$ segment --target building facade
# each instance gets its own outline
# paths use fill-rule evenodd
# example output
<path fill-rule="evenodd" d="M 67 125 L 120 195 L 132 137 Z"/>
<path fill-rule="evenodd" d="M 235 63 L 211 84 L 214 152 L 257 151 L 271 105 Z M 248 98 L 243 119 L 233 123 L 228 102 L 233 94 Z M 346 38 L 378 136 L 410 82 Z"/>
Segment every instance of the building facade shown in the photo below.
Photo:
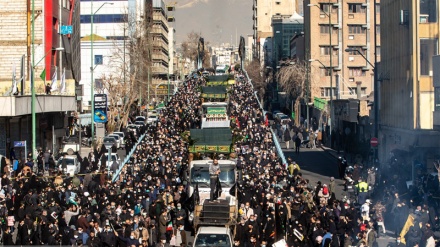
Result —
<path fill-rule="evenodd" d="M 26 141 L 27 151 L 32 152 L 32 143 L 35 139 L 35 148 L 51 149 L 59 147 L 67 125 L 67 116 L 76 109 L 75 93 L 77 84 L 81 78 L 81 58 L 79 46 L 79 14 L 80 2 L 76 0 L 68 1 L 51 0 L 45 1 L 40 0 L 30 1 L 18 0 L 20 1 L 0 1 L 0 51 L 0 86 L 0 103 L 2 107 L 0 114 L 0 154 L 9 156 L 9 150 L 14 147 L 14 141 Z M 34 76 L 34 91 L 36 95 L 36 102 L 31 101 L 31 71 Z M 48 83 L 54 87 L 50 95 L 46 94 L 44 86 Z M 25 158 L 24 148 L 17 148 L 16 152 L 20 158 Z M 32 104 L 35 108 L 35 119 L 32 115 Z M 65 79 L 63 84 L 61 80 L 63 74 Z M 31 127 L 33 121 L 36 128 Z"/>
<path fill-rule="evenodd" d="M 253 0 L 253 46 L 253 56 L 261 61 L 264 57 L 263 50 L 264 43 L 264 39 L 268 37 L 272 37 L 273 31 L 271 23 L 273 15 L 279 15 L 277 16 L 285 15 L 292 15 L 296 7 L 295 5 L 296 1 L 292 0 L 283 1 L 281 0 Z"/>
<path fill-rule="evenodd" d="M 169 52 L 169 36 L 170 28 L 168 24 L 168 11 L 166 6 L 163 0 L 153 0 L 153 25 L 151 31 L 151 35 L 153 40 L 152 57 L 152 72 L 153 76 L 158 77 L 167 78 L 169 71 L 169 62 L 171 54 Z"/>
<path fill-rule="evenodd" d="M 404 160 L 410 168 L 415 159 L 425 165 L 428 169 L 432 169 L 432 159 L 438 159 L 440 144 L 439 140 L 440 135 L 439 130 L 440 122 L 438 105 L 440 80 L 437 68 L 440 64 L 437 56 L 439 52 L 439 0 L 416 1 L 406 0 L 390 0 L 381 2 L 382 22 L 382 58 L 379 68 L 380 96 L 380 132 L 379 136 L 380 156 L 382 161 L 389 159 L 390 153 L 396 156 L 407 156 Z"/>
<path fill-rule="evenodd" d="M 305 29 L 310 31 L 305 33 L 305 42 L 306 56 L 313 61 L 310 65 L 312 91 L 311 98 L 318 97 L 326 100 L 335 99 L 357 98 L 357 90 L 361 90 L 361 96 L 369 95 L 373 90 L 374 69 L 370 64 L 374 64 L 376 52 L 378 60 L 380 60 L 380 0 L 374 7 L 374 2 L 370 0 L 355 0 L 348 2 L 340 0 L 323 1 L 315 0 L 309 0 L 304 2 L 304 17 Z"/>
<path fill-rule="evenodd" d="M 271 64 L 266 64 L 266 66 L 272 66 L 275 68 L 280 60 L 284 60 L 291 57 L 290 50 L 291 52 L 290 43 L 290 39 L 297 34 L 301 34 L 304 30 L 303 17 L 295 12 L 293 15 L 274 15 L 272 18 L 272 27 L 273 31 L 272 38 L 273 55 Z"/>

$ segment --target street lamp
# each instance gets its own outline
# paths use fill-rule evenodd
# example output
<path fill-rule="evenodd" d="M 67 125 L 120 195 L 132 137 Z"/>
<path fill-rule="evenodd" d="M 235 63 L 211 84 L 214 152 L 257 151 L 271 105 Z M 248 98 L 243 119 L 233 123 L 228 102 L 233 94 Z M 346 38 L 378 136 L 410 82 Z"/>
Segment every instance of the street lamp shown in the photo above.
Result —
<path fill-rule="evenodd" d="M 31 79 L 30 77 L 31 83 L 31 109 L 32 129 L 32 159 L 35 160 L 36 158 L 36 152 L 35 154 L 36 146 L 36 111 L 35 107 L 36 99 L 35 87 L 34 74 L 34 70 L 38 64 L 44 60 L 44 59 L 52 50 L 49 51 L 45 53 L 43 57 L 35 64 L 32 63 L 31 68 Z M 61 47 L 57 48 L 53 50 L 59 51 L 63 51 L 65 49 Z M 32 54 L 32 61 L 34 62 L 35 60 L 34 51 Z"/>
<path fill-rule="evenodd" d="M 93 35 L 93 31 L 94 15 L 106 4 L 112 5 L 115 3 L 108 2 L 104 2 L 94 13 L 93 10 L 93 0 L 91 0 L 91 36 L 90 34 L 91 42 L 91 64 L 90 68 L 91 72 L 91 136 L 92 144 L 93 146 L 94 136 L 94 73 L 94 65 L 93 46 L 93 39 L 94 39 Z"/>
<path fill-rule="evenodd" d="M 332 124 L 333 119 L 332 115 L 333 111 L 333 89 L 332 85 L 333 77 L 332 54 L 333 53 L 332 40 L 332 25 L 331 18 L 332 4 L 329 0 L 328 5 L 328 13 L 324 11 L 322 12 L 328 17 L 329 23 L 329 34 L 330 52 L 329 56 L 330 68 L 330 127 L 330 144 L 331 146 L 332 138 L 332 130 L 333 122 Z M 314 4 L 309 4 L 306 6 L 310 7 L 314 6 L 321 10 L 321 9 L 318 5 Z"/>

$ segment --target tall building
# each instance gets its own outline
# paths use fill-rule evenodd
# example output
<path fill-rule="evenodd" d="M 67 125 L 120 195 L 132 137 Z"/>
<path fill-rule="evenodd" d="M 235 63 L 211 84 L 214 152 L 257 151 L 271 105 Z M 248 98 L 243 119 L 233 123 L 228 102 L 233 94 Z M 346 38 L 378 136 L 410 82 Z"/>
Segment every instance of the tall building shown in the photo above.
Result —
<path fill-rule="evenodd" d="M 254 58 L 259 59 L 263 59 L 264 55 L 261 54 L 263 49 L 264 41 L 267 37 L 272 37 L 273 30 L 271 24 L 272 16 L 279 15 L 277 16 L 286 15 L 292 15 L 295 9 L 295 1 L 293 0 L 253 0 L 253 34 L 254 38 L 253 51 Z"/>
<path fill-rule="evenodd" d="M 168 23 L 168 10 L 163 0 L 153 0 L 153 25 L 151 33 L 153 40 L 152 60 L 153 60 L 152 72 L 153 76 L 158 77 L 167 78 L 169 70 L 168 71 L 170 56 L 173 54 L 169 54 L 169 35 L 170 29 Z"/>
<path fill-rule="evenodd" d="M 271 66 L 275 67 L 280 60 L 289 58 L 291 57 L 290 50 L 290 41 L 293 36 L 297 34 L 301 34 L 304 30 L 303 17 L 295 12 L 293 15 L 274 15 L 272 18 L 272 26 L 273 30 L 272 39 L 273 44 L 272 45 L 273 51 L 272 64 L 266 64 L 266 66 Z"/>
<path fill-rule="evenodd" d="M 149 29 L 153 14 L 152 0 L 139 1 L 131 0 L 96 1 L 82 0 L 81 9 L 81 47 L 83 55 L 83 60 L 82 64 L 83 72 L 83 76 L 81 83 L 83 87 L 82 106 L 81 111 L 91 111 L 91 99 L 92 67 L 93 71 L 94 93 L 104 93 L 102 85 L 102 77 L 111 75 L 121 77 L 121 81 L 129 78 L 130 50 L 131 45 L 142 35 L 148 36 Z M 91 57 L 93 47 L 93 58 Z M 93 15 L 93 25 L 91 23 Z M 122 66 L 125 62 L 126 66 Z"/>
<path fill-rule="evenodd" d="M 311 59 L 310 66 L 310 94 L 312 100 L 316 98 L 329 101 L 341 99 L 348 99 L 368 96 L 374 89 L 374 69 L 371 64 L 374 64 L 376 52 L 378 60 L 380 60 L 380 1 L 378 0 L 376 6 L 372 0 L 353 0 L 348 2 L 340 0 L 305 0 L 304 5 L 304 22 L 306 31 L 304 37 L 305 54 L 306 60 Z M 333 129 L 343 127 L 335 119 Z"/>
<path fill-rule="evenodd" d="M 388 160 L 391 151 L 397 156 L 406 155 L 403 159 L 411 167 L 411 162 L 417 160 L 429 168 L 433 168 L 430 160 L 439 155 L 440 146 L 439 139 L 440 135 L 438 131 L 440 126 L 439 101 L 439 93 L 440 81 L 438 69 L 440 65 L 439 54 L 439 14 L 440 9 L 438 0 L 415 1 L 407 0 L 389 0 L 381 2 L 382 27 L 382 60 L 379 66 L 380 98 L 380 130 L 379 139 L 381 161 Z"/>
<path fill-rule="evenodd" d="M 36 0 L 30 1 L 19 0 L 15 1 L 0 1 L 0 57 L 0 104 L 2 108 L 0 115 L 0 154 L 8 156 L 7 150 L 13 147 L 14 141 L 26 141 L 27 150 L 31 151 L 31 138 L 35 137 L 36 147 L 49 148 L 47 149 L 58 148 L 65 133 L 64 129 L 67 125 L 67 118 L 71 112 L 76 110 L 75 89 L 81 77 L 81 56 L 79 46 L 79 14 L 80 2 L 76 0 L 69 1 L 65 0 Z M 36 102 L 31 101 L 30 73 L 32 70 L 34 75 L 34 86 L 36 97 Z M 51 95 L 46 95 L 44 86 L 48 83 L 54 87 Z M 35 105 L 35 118 L 32 117 L 31 104 Z M 35 124 L 35 129 L 31 128 L 33 120 Z M 16 150 L 24 155 L 24 150 Z"/>

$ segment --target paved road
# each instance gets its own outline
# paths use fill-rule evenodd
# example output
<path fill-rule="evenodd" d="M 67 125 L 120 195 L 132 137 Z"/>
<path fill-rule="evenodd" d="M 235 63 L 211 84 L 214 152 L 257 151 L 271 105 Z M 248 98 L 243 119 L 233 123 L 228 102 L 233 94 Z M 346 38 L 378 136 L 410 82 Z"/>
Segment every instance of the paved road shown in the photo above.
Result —
<path fill-rule="evenodd" d="M 335 177 L 336 185 L 336 190 L 335 192 L 336 198 L 342 198 L 346 194 L 343 190 L 343 185 L 344 181 L 339 179 L 338 180 L 337 159 L 332 153 L 331 155 L 331 150 L 326 151 L 322 148 L 311 149 L 307 148 L 301 148 L 299 156 L 295 154 L 293 149 L 285 149 L 286 146 L 284 142 L 279 142 L 286 157 L 286 160 L 289 156 L 300 165 L 301 171 L 305 178 L 309 179 L 311 184 L 315 186 L 318 181 L 329 184 L 330 177 Z M 378 245 L 380 247 L 385 247 L 391 243 L 395 243 L 395 238 L 391 237 L 392 233 L 387 231 L 387 236 L 382 236 L 377 239 Z"/>

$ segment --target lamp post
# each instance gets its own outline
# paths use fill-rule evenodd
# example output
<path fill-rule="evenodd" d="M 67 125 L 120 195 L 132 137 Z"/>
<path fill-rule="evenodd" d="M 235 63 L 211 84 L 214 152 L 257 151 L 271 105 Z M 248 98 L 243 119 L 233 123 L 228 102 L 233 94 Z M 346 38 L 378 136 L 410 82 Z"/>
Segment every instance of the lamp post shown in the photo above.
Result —
<path fill-rule="evenodd" d="M 329 23 L 329 37 L 330 49 L 329 60 L 330 66 L 329 64 L 330 70 L 330 120 L 330 139 L 330 145 L 331 147 L 332 137 L 333 115 L 333 88 L 332 84 L 333 78 L 332 54 L 333 53 L 332 40 L 332 29 L 333 31 L 331 19 L 332 4 L 329 0 L 328 5 L 328 12 L 327 14 L 324 10 L 323 13 L 328 17 Z M 318 5 L 314 4 L 309 4 L 306 6 L 310 7 L 314 6 L 321 10 L 321 9 Z"/>
<path fill-rule="evenodd" d="M 34 65 L 35 60 L 34 51 L 34 47 L 32 50 L 32 59 L 30 75 L 31 75 L 30 82 L 31 80 L 31 109 L 32 129 L 32 159 L 35 160 L 36 158 L 36 152 L 35 154 L 36 146 L 36 111 L 35 106 L 36 100 L 35 85 L 34 74 L 34 70 L 37 65 L 44 60 L 44 59 L 52 50 L 50 50 L 44 54 L 44 56 Z M 65 49 L 61 47 L 53 50 L 60 51 L 62 51 Z M 34 40 L 33 34 L 32 36 L 32 40 Z M 34 44 L 32 44 L 33 48 Z M 32 24 L 33 26 L 33 21 Z"/>
<path fill-rule="evenodd" d="M 94 145 L 94 68 L 95 70 L 94 65 L 93 46 L 93 41 L 94 39 L 93 34 L 93 30 L 94 16 L 104 5 L 108 4 L 113 5 L 113 3 L 108 2 L 104 2 L 94 13 L 93 10 L 93 0 L 91 0 L 91 32 L 90 36 L 91 40 L 90 39 L 91 45 L 91 64 L 90 68 L 91 72 L 91 135 L 92 145 Z"/>

